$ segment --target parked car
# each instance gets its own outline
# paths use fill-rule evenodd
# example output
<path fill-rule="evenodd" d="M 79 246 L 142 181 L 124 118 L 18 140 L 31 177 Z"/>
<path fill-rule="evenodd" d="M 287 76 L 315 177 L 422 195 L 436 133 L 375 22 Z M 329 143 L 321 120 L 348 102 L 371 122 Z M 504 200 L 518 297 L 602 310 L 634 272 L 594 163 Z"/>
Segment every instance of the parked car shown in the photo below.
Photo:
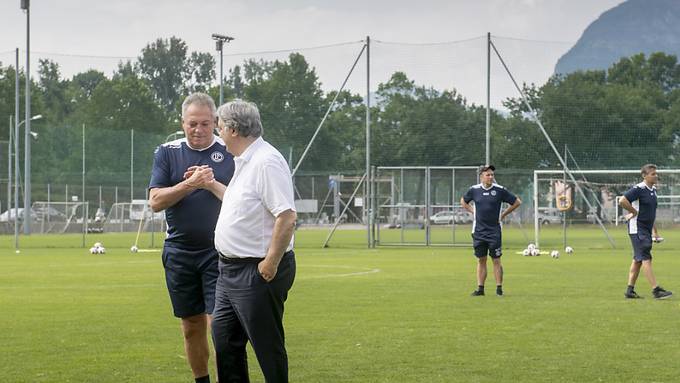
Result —
<path fill-rule="evenodd" d="M 547 209 L 542 211 L 539 211 L 538 216 L 538 220 L 540 225 L 558 224 L 562 224 L 562 212 L 556 209 Z"/>
<path fill-rule="evenodd" d="M 453 224 L 454 222 L 457 224 L 470 224 L 473 220 L 473 215 L 465 210 L 461 209 L 456 211 L 441 211 L 435 214 L 430 217 L 430 222 L 433 224 Z"/>
<path fill-rule="evenodd" d="M 0 215 L 0 222 L 13 222 L 15 217 L 15 211 L 19 212 L 18 213 L 18 217 L 17 217 L 19 221 L 23 221 L 24 215 L 24 210 L 25 209 L 21 208 L 16 209 L 12 208 L 11 210 L 6 211 L 1 214 Z M 31 218 L 34 219 L 36 218 L 36 214 L 32 209 L 29 214 L 30 214 Z"/>
<path fill-rule="evenodd" d="M 429 217 L 432 224 L 452 224 L 454 221 L 455 217 L 455 213 L 452 211 L 441 211 Z"/>
<path fill-rule="evenodd" d="M 474 218 L 473 214 L 469 212 L 466 210 L 461 210 L 459 211 L 458 211 L 455 217 L 455 222 L 458 224 L 468 224 L 473 222 Z"/>

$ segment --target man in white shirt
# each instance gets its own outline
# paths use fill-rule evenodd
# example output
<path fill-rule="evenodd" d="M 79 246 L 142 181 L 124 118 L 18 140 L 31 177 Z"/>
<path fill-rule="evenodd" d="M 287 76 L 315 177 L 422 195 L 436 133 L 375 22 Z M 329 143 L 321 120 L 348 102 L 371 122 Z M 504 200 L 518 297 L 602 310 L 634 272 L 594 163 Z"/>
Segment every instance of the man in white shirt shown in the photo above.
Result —
<path fill-rule="evenodd" d="M 218 380 L 222 382 L 249 382 L 245 344 L 250 341 L 266 381 L 271 382 L 288 382 L 288 364 L 285 346 L 283 322 L 284 303 L 294 280 L 296 269 L 293 247 L 293 236 L 296 218 L 292 180 L 288 165 L 279 152 L 262 138 L 262 127 L 258 109 L 253 103 L 238 100 L 222 105 L 218 110 L 220 135 L 227 146 L 227 150 L 234 155 L 235 173 L 223 197 L 223 201 L 215 231 L 215 247 L 221 255 L 212 324 L 213 339 L 216 352 Z"/>

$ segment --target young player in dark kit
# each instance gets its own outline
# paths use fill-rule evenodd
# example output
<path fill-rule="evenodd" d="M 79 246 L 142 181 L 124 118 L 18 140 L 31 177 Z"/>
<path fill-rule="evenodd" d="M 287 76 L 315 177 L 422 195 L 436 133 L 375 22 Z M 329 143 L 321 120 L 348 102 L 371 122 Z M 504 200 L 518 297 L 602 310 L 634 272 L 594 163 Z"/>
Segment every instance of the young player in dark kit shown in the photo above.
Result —
<path fill-rule="evenodd" d="M 477 258 L 477 276 L 478 288 L 471 294 L 476 297 L 485 295 L 484 285 L 487 275 L 487 256 L 492 257 L 496 286 L 496 295 L 503 296 L 503 268 L 501 263 L 502 249 L 501 221 L 521 205 L 521 200 L 502 186 L 494 183 L 495 167 L 488 165 L 480 168 L 479 174 L 481 183 L 471 187 L 461 199 L 461 205 L 474 215 L 472 231 L 474 254 Z M 501 213 L 501 208 L 504 202 L 511 205 Z M 474 201 L 474 207 L 469 204 Z"/>
<path fill-rule="evenodd" d="M 626 192 L 619 202 L 620 206 L 630 213 L 626 216 L 628 223 L 628 232 L 633 248 L 633 258 L 629 273 L 628 286 L 624 296 L 629 299 L 642 298 L 635 292 L 634 287 L 642 268 L 646 277 L 653 289 L 652 293 L 654 298 L 659 299 L 668 298 L 673 294 L 658 285 L 652 269 L 652 243 L 659 237 L 655 224 L 657 201 L 656 183 L 658 182 L 657 167 L 652 164 L 642 166 L 641 173 L 643 181 Z"/>

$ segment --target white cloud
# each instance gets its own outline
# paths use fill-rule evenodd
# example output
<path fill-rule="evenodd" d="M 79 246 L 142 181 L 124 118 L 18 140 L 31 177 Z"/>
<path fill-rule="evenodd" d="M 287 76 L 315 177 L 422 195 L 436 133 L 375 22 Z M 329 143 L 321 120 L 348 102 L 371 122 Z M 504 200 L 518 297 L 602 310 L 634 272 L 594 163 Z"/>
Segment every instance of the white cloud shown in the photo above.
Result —
<path fill-rule="evenodd" d="M 145 45 L 159 37 L 177 36 L 187 41 L 191 50 L 214 52 L 214 44 L 209 35 L 216 32 L 233 36 L 237 39 L 227 46 L 225 53 L 288 49 L 362 40 L 367 34 L 376 40 L 420 43 L 460 40 L 485 35 L 488 30 L 494 35 L 540 40 L 576 41 L 584 29 L 604 11 L 618 4 L 622 0 L 488 0 L 482 1 L 458 0 L 388 1 L 346 0 L 342 2 L 328 0 L 254 1 L 210 1 L 192 0 L 146 1 L 122 0 L 116 1 L 47 0 L 31 3 L 32 51 L 51 52 L 96 56 L 136 56 Z M 468 43 L 429 49 L 404 46 L 376 46 L 373 53 L 373 77 L 377 82 L 386 79 L 391 70 L 402 69 L 418 81 L 438 87 L 457 88 L 469 99 L 478 103 L 485 101 L 485 47 L 482 39 Z M 496 42 L 522 80 L 541 83 L 551 74 L 557 58 L 569 48 L 568 44 L 523 43 L 500 39 Z M 303 52 L 317 68 L 322 81 L 332 88 L 338 87 L 359 50 L 358 46 Z M 0 5 L 0 62 L 14 62 L 12 53 L 6 53 L 17 46 L 23 49 L 25 42 L 25 20 L 16 1 L 2 1 Z M 93 66 L 109 72 L 117 65 L 118 59 L 69 57 L 50 57 L 59 62 L 67 76 Z M 494 104 L 499 105 L 501 98 L 514 95 L 511 87 L 497 85 L 505 80 L 496 64 L 493 74 L 497 87 L 493 89 Z M 350 83 L 362 94 L 363 68 L 358 70 L 362 77 Z M 229 66 L 242 57 L 231 57 L 225 61 Z M 285 54 L 264 57 L 284 58 Z"/>

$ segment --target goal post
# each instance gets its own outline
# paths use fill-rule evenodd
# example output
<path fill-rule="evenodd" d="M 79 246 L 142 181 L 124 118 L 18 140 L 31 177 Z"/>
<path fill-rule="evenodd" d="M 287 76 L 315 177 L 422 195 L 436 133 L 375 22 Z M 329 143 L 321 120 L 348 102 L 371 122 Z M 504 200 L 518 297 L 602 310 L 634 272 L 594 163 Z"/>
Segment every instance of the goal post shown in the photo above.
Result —
<path fill-rule="evenodd" d="M 571 225 L 594 225 L 601 221 L 601 228 L 608 237 L 608 229 L 621 223 L 621 211 L 618 205 L 619 197 L 629 189 L 642 181 L 640 169 L 621 170 L 617 169 L 592 169 L 590 170 L 569 170 L 576 181 L 577 186 L 570 178 L 566 178 L 563 170 L 534 170 L 534 199 L 533 213 L 534 227 L 534 241 L 538 247 L 541 243 L 541 227 L 553 225 L 564 225 L 565 235 Z M 664 224 L 672 224 L 676 213 L 680 208 L 680 169 L 658 169 L 659 179 L 658 189 L 659 205 L 657 222 Z M 571 208 L 561 211 L 558 204 L 567 199 L 571 199 Z M 581 194 L 575 193 L 576 186 L 583 190 Z M 584 201 L 584 196 L 589 201 Z"/>

